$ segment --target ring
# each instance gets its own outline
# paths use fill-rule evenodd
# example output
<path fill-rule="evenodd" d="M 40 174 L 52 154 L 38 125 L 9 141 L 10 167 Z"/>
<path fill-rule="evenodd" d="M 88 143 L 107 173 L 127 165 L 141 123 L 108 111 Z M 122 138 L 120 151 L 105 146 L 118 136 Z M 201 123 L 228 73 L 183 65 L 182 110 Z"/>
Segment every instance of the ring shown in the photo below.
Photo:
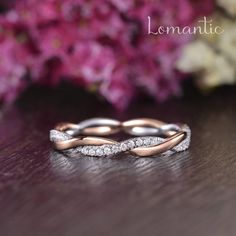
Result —
<path fill-rule="evenodd" d="M 54 129 L 50 131 L 50 140 L 53 144 L 54 148 L 59 151 L 73 150 L 75 152 L 87 156 L 104 157 L 118 154 L 124 152 L 128 152 L 138 157 L 145 157 L 152 156 L 168 152 L 174 153 L 183 151 L 189 148 L 191 137 L 191 131 L 188 125 L 184 124 L 168 124 L 158 120 L 146 118 L 134 119 L 122 122 L 113 119 L 103 118 L 93 118 L 81 122 L 77 124 L 69 123 L 60 123 Z M 138 136 L 120 142 L 100 136 L 106 136 L 115 134 L 122 131 L 129 135 Z"/>

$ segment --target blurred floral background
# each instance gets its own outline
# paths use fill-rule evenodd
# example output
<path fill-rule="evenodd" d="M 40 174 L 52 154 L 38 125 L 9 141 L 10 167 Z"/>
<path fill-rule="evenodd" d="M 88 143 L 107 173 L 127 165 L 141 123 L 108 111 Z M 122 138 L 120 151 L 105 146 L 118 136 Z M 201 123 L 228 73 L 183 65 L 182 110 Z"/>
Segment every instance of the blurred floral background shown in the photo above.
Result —
<path fill-rule="evenodd" d="M 207 90 L 225 84 L 236 84 L 236 0 L 230 0 L 155 0 L 92 0 L 19 0 L 17 1 L 1 1 L 0 32 L 0 100 L 6 104 L 15 100 L 19 94 L 32 84 L 41 84 L 54 87 L 66 81 L 76 86 L 80 86 L 103 97 L 117 108 L 123 109 L 127 107 L 133 98 L 145 95 L 153 97 L 156 101 L 163 101 L 173 96 L 180 96 L 185 92 L 181 88 L 184 80 L 193 80 L 200 89 Z M 189 35 L 185 34 L 181 35 L 165 34 L 156 36 L 147 34 L 147 16 L 152 16 L 153 21 L 163 26 L 193 26 L 198 24 L 198 20 L 205 16 L 213 20 L 213 24 L 221 26 L 225 31 L 222 35 Z"/>

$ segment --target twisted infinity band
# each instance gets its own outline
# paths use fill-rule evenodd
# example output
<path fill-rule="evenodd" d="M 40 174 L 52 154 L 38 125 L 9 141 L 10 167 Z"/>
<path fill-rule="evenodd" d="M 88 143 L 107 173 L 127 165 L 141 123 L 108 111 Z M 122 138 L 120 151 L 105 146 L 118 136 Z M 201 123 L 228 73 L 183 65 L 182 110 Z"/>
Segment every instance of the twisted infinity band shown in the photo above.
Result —
<path fill-rule="evenodd" d="M 185 124 L 167 124 L 158 120 L 145 118 L 129 120 L 124 122 L 121 122 L 113 119 L 101 118 L 92 118 L 76 124 L 68 123 L 60 123 L 54 129 L 50 131 L 50 139 L 55 149 L 61 151 L 74 149 L 72 150 L 77 153 L 88 156 L 95 156 L 100 157 L 114 155 L 123 152 L 127 152 L 140 157 L 146 157 L 168 152 L 170 151 L 175 152 L 181 152 L 189 148 L 191 136 L 191 129 Z M 124 141 L 118 142 L 114 140 L 105 138 L 98 136 L 106 136 L 120 132 L 121 130 L 130 135 L 138 136 L 140 137 L 131 138 Z"/>

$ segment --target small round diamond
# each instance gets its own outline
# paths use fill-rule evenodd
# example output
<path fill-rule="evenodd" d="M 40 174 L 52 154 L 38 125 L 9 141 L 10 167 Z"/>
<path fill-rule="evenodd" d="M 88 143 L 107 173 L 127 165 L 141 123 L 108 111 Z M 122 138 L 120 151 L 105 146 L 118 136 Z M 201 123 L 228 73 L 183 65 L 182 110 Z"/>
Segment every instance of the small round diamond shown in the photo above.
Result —
<path fill-rule="evenodd" d="M 124 143 L 121 144 L 121 149 L 122 151 L 126 151 L 127 149 L 127 145 Z"/>
<path fill-rule="evenodd" d="M 118 153 L 119 151 L 119 147 L 116 145 L 115 144 L 112 148 L 112 149 L 114 153 Z"/>
<path fill-rule="evenodd" d="M 141 138 L 138 138 L 136 141 L 136 145 L 138 146 L 142 146 L 143 142 Z"/>
<path fill-rule="evenodd" d="M 104 153 L 102 149 L 101 148 L 97 148 L 96 153 L 97 156 L 101 156 L 105 154 Z"/>
<path fill-rule="evenodd" d="M 89 154 L 90 156 L 94 156 L 95 154 L 95 150 L 92 148 L 89 149 Z"/>
<path fill-rule="evenodd" d="M 145 146 L 149 146 L 151 142 L 151 139 L 147 137 L 145 138 L 144 138 L 143 142 Z"/>
<path fill-rule="evenodd" d="M 156 145 L 158 143 L 158 139 L 155 137 L 154 136 L 151 140 L 150 145 Z"/>
<path fill-rule="evenodd" d="M 107 145 L 104 149 L 104 150 L 105 155 L 109 155 L 113 152 L 111 150 Z"/>
<path fill-rule="evenodd" d="M 83 147 L 81 151 L 83 153 L 81 154 L 88 155 L 89 149 L 88 151 L 88 147 L 84 146 L 86 147 Z"/>
<path fill-rule="evenodd" d="M 131 140 L 129 141 L 128 141 L 127 145 L 129 149 L 131 149 L 135 147 L 135 143 Z"/>

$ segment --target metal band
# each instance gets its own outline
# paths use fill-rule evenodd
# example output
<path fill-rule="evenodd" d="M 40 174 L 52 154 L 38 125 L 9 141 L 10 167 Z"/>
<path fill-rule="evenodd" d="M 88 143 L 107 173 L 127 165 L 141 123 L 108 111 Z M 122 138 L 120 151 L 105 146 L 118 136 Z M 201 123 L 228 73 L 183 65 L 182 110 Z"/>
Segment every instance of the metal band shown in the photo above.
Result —
<path fill-rule="evenodd" d="M 151 156 L 166 152 L 170 150 L 178 152 L 186 150 L 189 146 L 190 142 L 191 131 L 187 125 L 179 124 L 167 124 L 158 120 L 145 118 L 129 120 L 124 122 L 121 122 L 113 119 L 101 118 L 94 118 L 92 119 L 86 120 L 78 124 L 64 123 L 57 125 L 55 129 L 50 131 L 50 139 L 53 143 L 54 148 L 61 151 L 74 148 L 79 153 L 91 156 L 105 156 L 118 154 L 118 153 L 127 151 L 138 156 Z M 135 136 L 140 136 L 142 137 L 132 138 L 121 142 L 117 142 L 113 140 L 99 137 L 100 136 L 107 136 L 119 132 L 122 131 Z M 89 135 L 85 137 L 81 135 Z"/>

